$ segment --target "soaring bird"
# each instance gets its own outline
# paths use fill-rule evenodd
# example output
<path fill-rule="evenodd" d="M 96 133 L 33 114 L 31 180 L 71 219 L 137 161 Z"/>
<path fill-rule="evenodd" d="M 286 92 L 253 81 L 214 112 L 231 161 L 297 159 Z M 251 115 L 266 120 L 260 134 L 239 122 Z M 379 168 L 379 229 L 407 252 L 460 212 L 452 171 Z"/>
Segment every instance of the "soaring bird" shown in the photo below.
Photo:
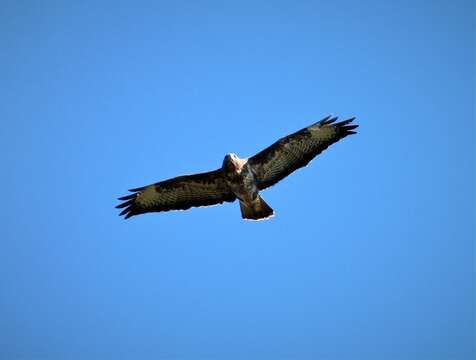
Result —
<path fill-rule="evenodd" d="M 352 125 L 353 118 L 336 123 L 337 117 L 328 116 L 320 121 L 282 138 L 252 157 L 241 159 L 236 155 L 232 153 L 225 155 L 221 168 L 208 172 L 180 176 L 146 186 L 129 190 L 132 194 L 119 198 L 123 202 L 115 208 L 124 208 L 119 215 L 125 215 L 125 219 L 133 216 L 150 212 L 158 212 L 174 210 L 186 210 L 192 207 L 209 206 L 239 200 L 242 218 L 252 220 L 260 220 L 268 218 L 274 215 L 273 209 L 264 201 L 259 192 L 275 184 L 296 170 L 307 165 L 311 160 L 334 143 L 349 135 L 355 134 L 355 130 L 359 125 Z"/>

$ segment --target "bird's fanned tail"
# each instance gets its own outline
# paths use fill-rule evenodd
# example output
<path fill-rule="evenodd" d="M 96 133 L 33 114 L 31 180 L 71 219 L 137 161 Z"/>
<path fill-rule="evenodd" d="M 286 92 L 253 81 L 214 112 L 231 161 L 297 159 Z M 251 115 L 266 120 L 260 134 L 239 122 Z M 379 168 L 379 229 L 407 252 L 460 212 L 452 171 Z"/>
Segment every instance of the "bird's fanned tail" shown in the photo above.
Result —
<path fill-rule="evenodd" d="M 240 206 L 241 214 L 243 219 L 252 220 L 263 220 L 273 216 L 274 212 L 272 208 L 267 204 L 261 196 L 258 197 L 253 203 L 249 204 L 243 203 L 245 202 L 240 201 Z"/>

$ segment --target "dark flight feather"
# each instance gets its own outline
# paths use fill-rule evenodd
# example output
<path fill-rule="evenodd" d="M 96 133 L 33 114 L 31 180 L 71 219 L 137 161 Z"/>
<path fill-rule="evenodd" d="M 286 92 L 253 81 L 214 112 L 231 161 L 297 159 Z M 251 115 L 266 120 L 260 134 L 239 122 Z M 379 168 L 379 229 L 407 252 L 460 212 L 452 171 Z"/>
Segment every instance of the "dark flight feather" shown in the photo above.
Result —
<path fill-rule="evenodd" d="M 218 204 L 225 202 L 233 202 L 236 198 L 227 185 L 220 169 L 210 172 L 181 176 L 160 182 L 151 185 L 129 190 L 135 193 L 118 199 L 125 201 L 115 208 L 125 208 L 119 215 L 125 215 L 126 219 L 135 215 L 151 212 L 157 212 L 175 210 L 185 210 L 192 207 L 207 206 Z"/>
<path fill-rule="evenodd" d="M 358 125 L 349 125 L 355 118 L 336 123 L 337 117 L 332 118 L 329 116 L 314 124 L 282 138 L 267 148 L 252 157 L 248 160 L 254 171 L 257 177 L 258 188 L 262 190 L 275 184 L 296 170 L 307 165 L 316 156 L 333 144 L 345 137 L 357 133 L 351 130 L 357 129 Z"/>

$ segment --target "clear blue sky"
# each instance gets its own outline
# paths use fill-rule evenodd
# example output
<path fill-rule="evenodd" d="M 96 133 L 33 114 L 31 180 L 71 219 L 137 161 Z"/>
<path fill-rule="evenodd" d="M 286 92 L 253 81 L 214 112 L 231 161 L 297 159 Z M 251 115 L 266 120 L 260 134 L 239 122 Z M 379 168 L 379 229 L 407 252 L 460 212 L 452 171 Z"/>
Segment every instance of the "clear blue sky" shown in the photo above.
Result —
<path fill-rule="evenodd" d="M 474 10 L 473 1 L 333 1 L 174 1 L 128 2 L 64 1 L 3 1 L 0 13 L 0 120 L 0 150 L 2 154 L 0 256 L 0 359 L 194 359 L 432 359 L 471 360 L 475 354 L 474 219 L 475 215 Z M 305 168 L 262 194 L 276 212 L 276 218 L 262 223 L 242 222 L 238 204 L 179 212 L 146 215 L 125 221 L 116 215 L 116 199 L 128 189 L 182 174 L 216 169 L 228 151 L 244 157 L 254 154 L 281 137 L 328 115 L 358 116 L 359 134 L 336 144 Z"/>

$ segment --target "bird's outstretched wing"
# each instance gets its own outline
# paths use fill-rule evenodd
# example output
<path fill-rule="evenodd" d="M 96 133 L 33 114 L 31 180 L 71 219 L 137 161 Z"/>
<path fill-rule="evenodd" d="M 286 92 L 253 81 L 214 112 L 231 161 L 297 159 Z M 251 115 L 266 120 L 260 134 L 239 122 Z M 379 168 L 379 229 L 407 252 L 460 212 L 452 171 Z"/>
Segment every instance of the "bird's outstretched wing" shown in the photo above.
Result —
<path fill-rule="evenodd" d="M 132 216 L 149 212 L 157 212 L 173 210 L 185 210 L 193 207 L 206 206 L 218 204 L 225 202 L 233 202 L 236 198 L 227 185 L 223 177 L 220 169 L 210 172 L 181 176 L 139 188 L 128 190 L 135 193 L 118 199 L 124 201 L 115 208 L 125 208 L 119 215 L 125 215 L 126 219 Z"/>
<path fill-rule="evenodd" d="M 252 157 L 248 160 L 256 174 L 259 190 L 264 189 L 275 184 L 296 170 L 308 164 L 317 155 L 334 143 L 347 136 L 357 132 L 353 131 L 359 125 L 349 125 L 355 118 L 336 123 L 337 117 L 332 118 L 329 116 L 310 126 L 300 130 L 279 140 L 267 148 Z"/>

